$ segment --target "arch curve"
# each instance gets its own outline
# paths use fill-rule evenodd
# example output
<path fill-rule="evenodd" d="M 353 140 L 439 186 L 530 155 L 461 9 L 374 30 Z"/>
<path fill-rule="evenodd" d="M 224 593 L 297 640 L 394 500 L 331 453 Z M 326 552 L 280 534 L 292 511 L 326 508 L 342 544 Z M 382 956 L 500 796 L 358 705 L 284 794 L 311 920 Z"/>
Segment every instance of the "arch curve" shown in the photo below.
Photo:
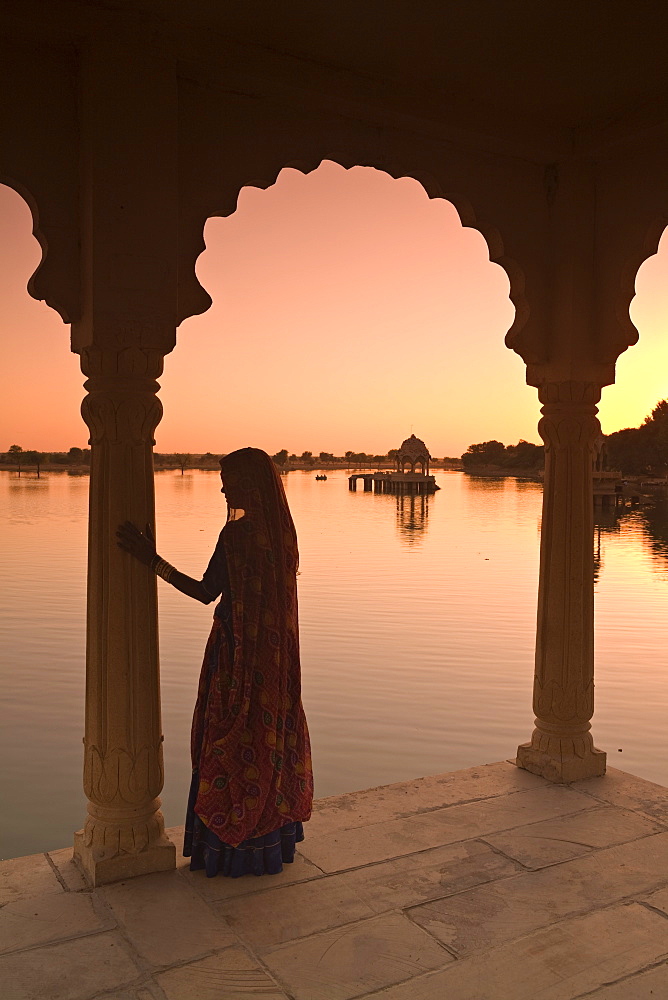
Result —
<path fill-rule="evenodd" d="M 478 217 L 471 200 L 458 190 L 445 190 L 433 173 L 417 166 L 409 166 L 396 159 L 379 156 L 361 156 L 346 152 L 331 150 L 326 155 L 282 159 L 260 174 L 252 173 L 243 182 L 237 181 L 228 197 L 192 218 L 190 225 L 190 251 L 188 269 L 189 285 L 197 284 L 183 298 L 184 309 L 179 309 L 179 323 L 190 316 L 206 311 L 211 306 L 211 299 L 195 277 L 196 260 L 206 247 L 203 235 L 205 223 L 209 218 L 228 217 L 236 211 L 239 195 L 243 188 L 251 186 L 265 191 L 277 182 L 280 172 L 286 168 L 298 170 L 305 175 L 314 171 L 326 160 L 337 164 L 347 170 L 356 166 L 371 167 L 384 173 L 396 180 L 407 178 L 418 181 L 430 200 L 440 198 L 451 203 L 455 209 L 463 227 L 476 230 L 484 239 L 488 249 L 489 260 L 505 270 L 509 283 L 509 297 L 515 309 L 514 319 L 505 337 L 506 346 L 518 353 L 526 363 L 539 363 L 542 359 L 529 353 L 519 342 L 519 334 L 529 318 L 529 307 L 525 295 L 525 276 L 519 262 L 507 255 L 500 231 L 496 226 Z"/>
<path fill-rule="evenodd" d="M 615 304 L 615 315 L 621 329 L 626 335 L 619 343 L 619 349 L 611 359 L 614 363 L 621 353 L 637 343 L 639 339 L 639 333 L 630 316 L 630 307 L 636 295 L 635 283 L 639 270 L 646 261 L 657 254 L 661 239 L 668 226 L 668 213 L 661 213 L 654 216 L 645 232 L 644 238 L 637 248 L 627 258 L 623 266 L 620 277 L 620 293 Z"/>
<path fill-rule="evenodd" d="M 32 219 L 32 234 L 42 250 L 42 258 L 27 282 L 28 293 L 37 301 L 43 301 L 58 313 L 64 323 L 71 323 L 79 317 L 79 303 L 78 288 L 75 293 L 72 286 L 72 261 L 68 261 L 68 253 L 62 260 L 62 247 L 61 254 L 50 254 L 49 250 L 53 243 L 58 243 L 58 236 L 54 231 L 55 227 L 41 222 L 38 200 L 26 186 L 14 178 L 0 173 L 0 183 L 12 190 L 24 201 L 30 211 Z"/>

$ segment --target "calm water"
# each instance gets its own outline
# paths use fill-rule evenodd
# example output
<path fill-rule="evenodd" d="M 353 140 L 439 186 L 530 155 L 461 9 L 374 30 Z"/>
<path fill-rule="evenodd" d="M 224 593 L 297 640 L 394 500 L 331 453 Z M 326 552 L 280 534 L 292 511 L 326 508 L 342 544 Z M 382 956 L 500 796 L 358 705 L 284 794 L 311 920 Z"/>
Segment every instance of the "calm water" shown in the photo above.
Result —
<path fill-rule="evenodd" d="M 532 731 L 531 692 L 541 493 L 540 485 L 511 479 L 471 479 L 457 472 L 436 475 L 442 489 L 434 497 L 409 499 L 348 492 L 345 472 L 330 472 L 328 482 L 315 482 L 313 472 L 288 475 L 286 487 L 300 539 L 301 571 L 299 582 L 304 699 L 312 736 L 318 797 L 510 757 Z M 0 503 L 3 557 L 0 572 L 1 736 L 2 858 L 68 845 L 86 810 L 81 785 L 84 673 L 85 561 L 88 478 L 59 473 L 36 477 L 0 471 Z M 601 528 L 597 586 L 597 708 L 594 731 L 597 744 L 608 751 L 610 763 L 668 785 L 666 640 L 668 585 L 668 507 L 660 504 L 650 510 L 629 512 Z M 168 825 L 182 822 L 189 777 L 189 725 L 212 610 L 192 602 L 159 581 L 166 784 L 162 801 Z M 159 551 L 184 572 L 200 577 L 222 526 L 225 509 L 216 472 L 157 473 Z"/>

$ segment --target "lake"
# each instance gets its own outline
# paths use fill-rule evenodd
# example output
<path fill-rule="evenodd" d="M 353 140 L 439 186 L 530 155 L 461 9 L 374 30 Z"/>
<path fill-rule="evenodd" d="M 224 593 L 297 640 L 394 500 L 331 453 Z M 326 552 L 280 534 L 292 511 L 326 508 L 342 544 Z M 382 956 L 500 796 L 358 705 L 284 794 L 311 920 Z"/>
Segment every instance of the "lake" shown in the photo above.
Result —
<path fill-rule="evenodd" d="M 435 473 L 441 491 L 428 498 L 349 492 L 345 471 L 330 471 L 326 482 L 314 481 L 315 471 L 287 474 L 285 483 L 300 542 L 299 588 L 304 701 L 312 737 L 316 792 L 319 797 L 513 757 L 518 743 L 529 739 L 533 722 L 531 704 L 541 503 L 541 485 L 512 478 L 473 478 L 457 472 Z M 88 478 L 61 472 L 36 475 L 0 471 L 0 503 L 3 557 L 0 572 L 0 632 L 2 728 L 0 735 L 2 823 L 1 857 L 14 857 L 69 845 L 86 812 L 81 784 L 84 688 L 86 551 Z M 668 594 L 668 505 L 665 501 L 609 515 L 596 532 L 596 744 L 607 751 L 609 763 L 668 786 L 666 637 Z M 166 782 L 162 800 L 167 825 L 183 823 L 190 774 L 189 731 L 199 672 L 212 612 L 159 581 L 162 695 Z M 217 472 L 156 473 L 158 544 L 161 555 L 191 576 L 201 577 L 226 515 Z"/>

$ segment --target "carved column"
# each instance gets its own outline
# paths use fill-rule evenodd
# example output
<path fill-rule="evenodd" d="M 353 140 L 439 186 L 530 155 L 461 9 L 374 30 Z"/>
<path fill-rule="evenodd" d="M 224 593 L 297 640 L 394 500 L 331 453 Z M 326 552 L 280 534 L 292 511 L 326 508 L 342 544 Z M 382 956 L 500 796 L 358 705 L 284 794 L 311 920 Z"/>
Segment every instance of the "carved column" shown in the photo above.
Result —
<path fill-rule="evenodd" d="M 129 520 L 141 527 L 154 521 L 153 434 L 162 414 L 156 378 L 162 371 L 163 356 L 160 352 L 131 347 L 118 350 L 83 350 L 81 359 L 82 369 L 88 378 L 82 412 L 90 431 L 91 454 L 87 634 L 87 661 L 84 786 L 89 802 L 85 827 L 75 835 L 75 857 L 95 885 L 143 873 L 175 868 L 175 847 L 165 836 L 159 797 L 163 784 L 163 767 L 158 658 L 156 581 L 153 572 L 116 546 L 115 531 L 118 523 Z"/>
<path fill-rule="evenodd" d="M 605 773 L 606 754 L 594 747 L 589 723 L 593 713 L 594 672 L 593 641 L 594 620 L 593 499 L 592 469 L 595 443 L 600 431 L 596 404 L 600 398 L 600 385 L 582 382 L 545 383 L 538 391 L 543 405 L 539 431 L 545 443 L 545 475 L 541 540 L 534 698 L 535 726 L 530 743 L 518 747 L 517 765 L 556 782 L 568 782 Z"/>

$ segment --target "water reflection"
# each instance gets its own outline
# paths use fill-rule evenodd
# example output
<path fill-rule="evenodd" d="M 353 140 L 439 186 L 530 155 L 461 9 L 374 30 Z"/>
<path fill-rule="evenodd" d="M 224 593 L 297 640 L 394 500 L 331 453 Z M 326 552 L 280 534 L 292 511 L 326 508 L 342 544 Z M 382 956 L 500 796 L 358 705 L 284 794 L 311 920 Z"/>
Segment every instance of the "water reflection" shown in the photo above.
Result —
<path fill-rule="evenodd" d="M 664 573 L 668 568 L 668 500 L 658 500 L 649 504 L 641 506 L 618 506 L 607 508 L 596 508 L 594 516 L 594 542 L 595 580 L 597 584 L 604 564 L 604 546 L 601 541 L 606 537 L 625 535 L 635 536 L 644 543 L 651 556 L 656 569 Z"/>
<path fill-rule="evenodd" d="M 664 572 L 668 567 L 668 500 L 659 500 L 652 504 L 635 510 L 632 516 L 636 526 L 644 536 L 656 568 Z"/>
<path fill-rule="evenodd" d="M 604 563 L 603 559 L 602 536 L 619 534 L 621 529 L 621 516 L 624 512 L 624 508 L 615 507 L 595 507 L 594 512 L 594 585 L 598 584 Z"/>
<path fill-rule="evenodd" d="M 434 498 L 425 494 L 420 495 L 412 494 L 399 494 L 392 497 L 396 502 L 397 531 L 402 541 L 411 546 L 422 541 L 422 538 L 428 527 L 429 503 Z"/>
<path fill-rule="evenodd" d="M 486 476 L 470 473 L 466 473 L 465 478 L 466 488 L 472 492 L 487 492 L 493 494 L 497 494 L 501 491 L 512 488 L 514 489 L 519 480 L 514 481 L 510 481 L 509 477 L 492 475 Z"/>

